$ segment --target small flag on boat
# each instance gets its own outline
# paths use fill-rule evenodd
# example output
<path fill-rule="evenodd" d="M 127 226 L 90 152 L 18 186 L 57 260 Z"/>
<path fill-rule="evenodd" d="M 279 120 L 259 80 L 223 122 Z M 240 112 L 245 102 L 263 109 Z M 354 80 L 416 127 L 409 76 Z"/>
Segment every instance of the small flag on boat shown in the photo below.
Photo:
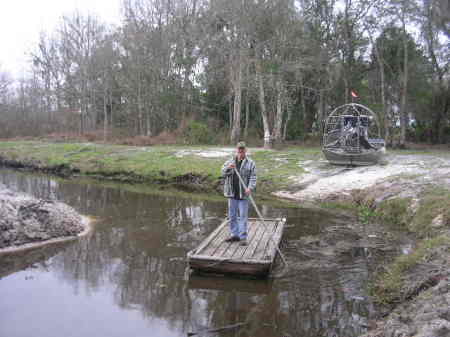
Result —
<path fill-rule="evenodd" d="M 351 90 L 351 96 L 354 98 L 358 98 L 359 97 L 355 91 Z"/>

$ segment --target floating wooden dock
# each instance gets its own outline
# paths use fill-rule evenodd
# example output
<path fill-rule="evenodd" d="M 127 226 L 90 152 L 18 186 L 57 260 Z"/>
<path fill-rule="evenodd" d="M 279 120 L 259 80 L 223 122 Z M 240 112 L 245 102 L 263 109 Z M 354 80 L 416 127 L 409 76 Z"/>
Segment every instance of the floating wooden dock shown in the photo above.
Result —
<path fill-rule="evenodd" d="M 242 246 L 237 242 L 224 242 L 231 235 L 227 219 L 207 237 L 198 247 L 187 254 L 190 268 L 204 272 L 210 272 L 224 274 L 235 274 L 251 276 L 267 276 L 270 272 L 274 263 L 277 253 L 277 249 L 282 236 L 286 219 L 282 218 L 276 219 L 264 219 L 264 222 L 258 219 L 250 218 L 248 222 L 248 234 L 247 241 L 248 245 Z"/>

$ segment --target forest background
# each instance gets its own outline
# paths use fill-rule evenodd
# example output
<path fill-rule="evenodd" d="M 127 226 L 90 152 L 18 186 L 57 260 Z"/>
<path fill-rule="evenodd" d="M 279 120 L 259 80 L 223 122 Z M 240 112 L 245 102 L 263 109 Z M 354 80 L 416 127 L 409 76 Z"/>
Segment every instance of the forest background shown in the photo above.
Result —
<path fill-rule="evenodd" d="M 151 143 L 226 144 L 246 140 L 253 145 L 269 148 L 287 141 L 319 142 L 324 119 L 334 108 L 349 102 L 360 103 L 375 111 L 381 124 L 381 134 L 389 146 L 404 148 L 408 142 L 442 144 L 450 144 L 450 14 L 449 1 L 442 0 L 123 0 L 121 25 L 107 25 L 92 15 L 84 15 L 76 11 L 62 17 L 55 31 L 41 33 L 39 42 L 30 55 L 29 72 L 20 78 L 12 78 L 7 69 L 0 69 L 0 134 L 2 138 L 25 137 L 83 138 L 92 141 Z"/>

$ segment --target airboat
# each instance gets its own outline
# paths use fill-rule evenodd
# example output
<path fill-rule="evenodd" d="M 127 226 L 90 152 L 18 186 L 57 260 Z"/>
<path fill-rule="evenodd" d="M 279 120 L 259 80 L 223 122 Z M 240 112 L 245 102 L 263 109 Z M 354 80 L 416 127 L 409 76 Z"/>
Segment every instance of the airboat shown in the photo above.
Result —
<path fill-rule="evenodd" d="M 371 110 L 365 106 L 355 103 L 348 103 L 334 109 L 325 120 L 323 137 L 322 150 L 327 160 L 332 164 L 341 165 L 357 166 L 370 165 L 378 163 L 384 158 L 386 152 L 384 139 L 380 137 L 380 126 L 376 114 Z"/>

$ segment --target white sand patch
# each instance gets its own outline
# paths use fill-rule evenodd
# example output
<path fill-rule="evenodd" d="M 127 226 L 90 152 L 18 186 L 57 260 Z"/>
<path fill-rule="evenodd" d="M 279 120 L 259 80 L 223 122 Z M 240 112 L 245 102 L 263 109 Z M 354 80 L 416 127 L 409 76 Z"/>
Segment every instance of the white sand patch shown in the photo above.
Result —
<path fill-rule="evenodd" d="M 218 158 L 230 156 L 234 153 L 235 149 L 233 148 L 217 148 L 219 149 L 214 149 L 208 150 L 204 149 L 198 150 L 181 150 L 175 153 L 175 156 L 180 158 L 189 155 L 195 155 L 206 158 Z"/>
<path fill-rule="evenodd" d="M 275 193 L 278 196 L 291 199 L 302 200 L 308 200 L 321 199 L 335 193 L 349 194 L 351 190 L 358 189 L 366 189 L 380 181 L 389 177 L 400 175 L 416 175 L 426 176 L 429 172 L 429 161 L 434 160 L 437 167 L 434 167 L 433 172 L 442 176 L 446 174 L 450 174 L 450 160 L 440 158 L 412 156 L 396 156 L 390 158 L 390 162 L 386 165 L 376 165 L 372 166 L 348 168 L 330 165 L 323 161 L 310 161 L 301 163 L 307 172 L 301 176 L 295 177 L 290 177 L 294 184 L 299 186 L 299 191 L 294 192 L 286 191 L 282 191 Z"/>
<path fill-rule="evenodd" d="M 196 155 L 200 157 L 209 158 L 219 158 L 230 157 L 234 154 L 235 154 L 236 149 L 232 147 L 227 147 L 223 148 L 204 149 L 194 150 L 182 150 L 175 152 L 175 156 L 179 158 L 183 157 L 187 155 Z M 253 151 L 249 147 L 246 154 L 250 156 L 252 152 L 259 151 L 261 149 L 253 149 Z"/>
<path fill-rule="evenodd" d="M 231 150 L 210 151 L 203 151 L 196 154 L 199 155 L 199 156 L 207 158 L 217 158 L 230 156 L 234 153 L 233 149 L 229 149 Z"/>

